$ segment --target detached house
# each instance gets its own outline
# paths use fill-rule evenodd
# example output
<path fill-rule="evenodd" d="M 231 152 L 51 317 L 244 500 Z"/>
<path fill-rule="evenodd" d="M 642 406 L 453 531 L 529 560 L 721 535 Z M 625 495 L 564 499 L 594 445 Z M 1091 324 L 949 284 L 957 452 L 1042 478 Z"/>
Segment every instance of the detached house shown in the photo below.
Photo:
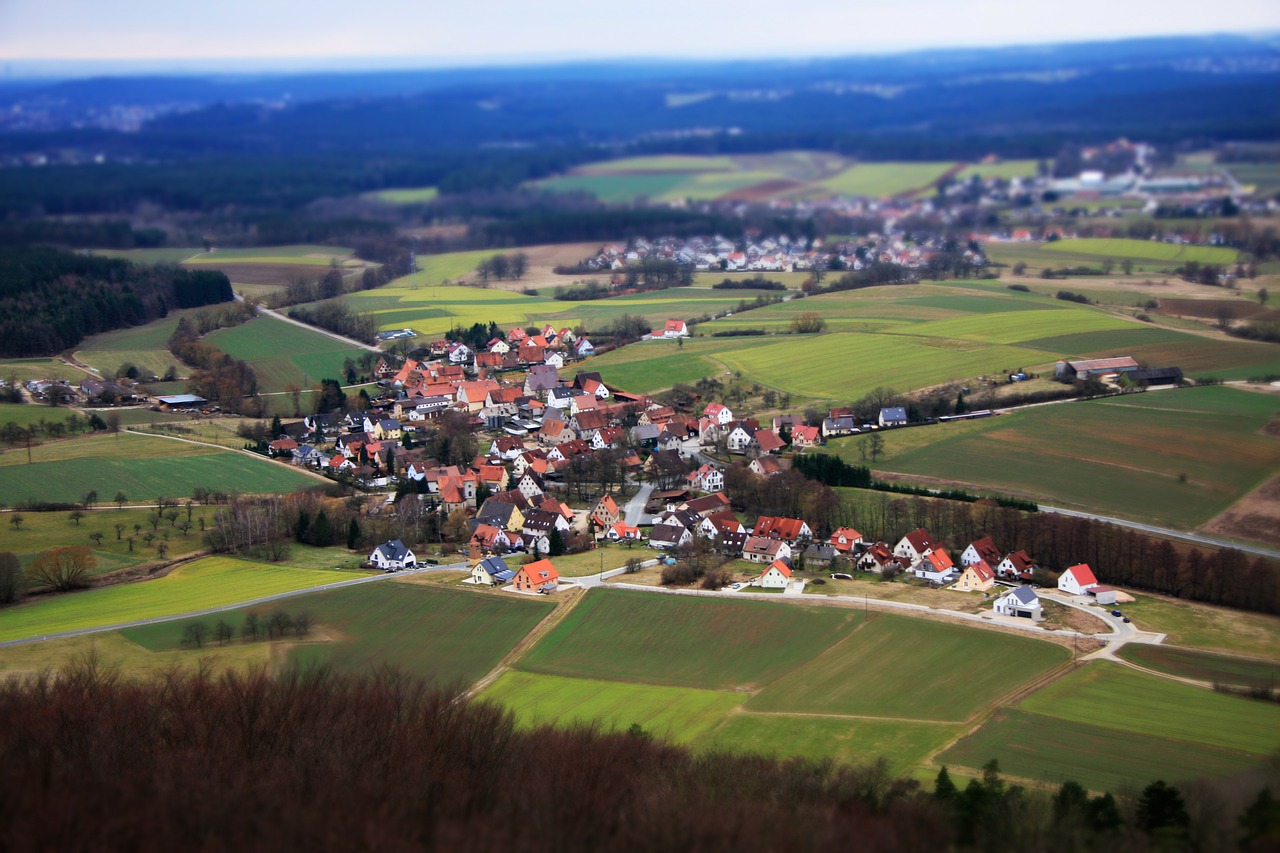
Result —
<path fill-rule="evenodd" d="M 514 576 L 514 586 L 517 591 L 547 594 L 557 590 L 559 578 L 559 574 L 549 559 L 543 559 L 522 566 Z"/>
<path fill-rule="evenodd" d="M 1058 582 L 1058 589 L 1071 595 L 1086 595 L 1090 589 L 1100 586 L 1091 568 L 1086 564 L 1079 564 L 1069 568 L 1060 575 Z"/>
<path fill-rule="evenodd" d="M 812 530 L 804 520 L 779 517 L 760 516 L 753 531 L 754 536 L 782 540 L 792 544 L 803 538 L 812 538 Z"/>
<path fill-rule="evenodd" d="M 600 498 L 590 514 L 593 521 L 602 528 L 612 527 L 621 517 L 621 512 L 612 495 L 606 494 Z"/>
<path fill-rule="evenodd" d="M 947 552 L 939 547 L 929 551 L 925 557 L 914 566 L 915 577 L 937 583 L 943 583 L 956 572 L 956 567 Z"/>
<path fill-rule="evenodd" d="M 369 559 L 370 563 L 376 567 L 385 571 L 395 571 L 406 568 L 413 568 L 416 564 L 415 554 L 399 539 L 389 541 L 374 549 Z"/>
<path fill-rule="evenodd" d="M 985 561 L 979 560 L 978 562 L 967 565 L 961 573 L 955 585 L 955 589 L 959 591 L 985 591 L 991 589 L 995 584 L 995 573 Z"/>
<path fill-rule="evenodd" d="M 921 561 L 936 546 L 929 532 L 923 528 L 919 528 L 905 535 L 894 548 L 894 554 L 909 565 L 913 566 Z"/>
<path fill-rule="evenodd" d="M 674 319 L 667 319 L 662 336 L 662 337 L 670 339 L 690 336 L 687 325 L 684 320 Z"/>
<path fill-rule="evenodd" d="M 790 566 L 782 560 L 776 560 L 770 564 L 768 568 L 760 578 L 758 584 L 761 588 L 772 589 L 786 589 L 790 582 L 792 574 Z"/>
<path fill-rule="evenodd" d="M 733 419 L 733 413 L 726 405 L 717 402 L 706 405 L 703 415 L 721 426 L 730 423 Z"/>
<path fill-rule="evenodd" d="M 798 426 L 793 429 L 791 438 L 793 447 L 798 448 L 804 448 L 818 446 L 822 444 L 823 438 L 819 427 L 802 426 Z"/>
<path fill-rule="evenodd" d="M 697 490 L 710 493 L 718 493 L 723 491 L 724 485 L 724 475 L 722 471 L 709 464 L 704 464 L 695 471 L 689 474 L 687 478 L 691 487 Z"/>
<path fill-rule="evenodd" d="M 908 420 L 905 408 L 901 407 L 890 407 L 881 409 L 878 416 L 878 423 L 880 427 L 884 427 L 899 426 L 907 424 Z"/>
<path fill-rule="evenodd" d="M 993 604 L 993 609 L 996 614 L 1015 617 L 1028 618 L 1038 621 L 1043 619 L 1043 609 L 1038 597 L 1033 589 L 1027 586 L 1020 586 L 997 598 Z"/>
<path fill-rule="evenodd" d="M 508 567 L 504 560 L 498 557 L 489 557 L 482 560 L 472 568 L 470 580 L 471 583 L 491 586 L 498 586 L 512 581 L 516 575 L 516 571 Z"/>
<path fill-rule="evenodd" d="M 1018 551 L 1010 554 L 998 563 L 995 570 L 999 577 L 1008 579 L 1031 580 L 1035 567 L 1034 562 L 1025 551 Z"/>
<path fill-rule="evenodd" d="M 777 560 L 789 560 L 792 555 L 792 547 L 786 542 L 753 535 L 748 536 L 742 547 L 742 558 L 750 562 L 763 563 L 771 563 Z"/>
<path fill-rule="evenodd" d="M 837 551 L 844 554 L 848 554 L 858 545 L 862 544 L 863 538 L 859 532 L 851 528 L 841 527 L 833 533 L 828 541 Z"/>

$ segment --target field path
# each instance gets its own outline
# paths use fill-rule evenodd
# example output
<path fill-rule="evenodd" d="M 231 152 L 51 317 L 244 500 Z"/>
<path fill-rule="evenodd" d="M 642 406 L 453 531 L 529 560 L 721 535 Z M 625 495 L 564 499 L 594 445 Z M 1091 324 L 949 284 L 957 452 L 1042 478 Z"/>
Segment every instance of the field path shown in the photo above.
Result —
<path fill-rule="evenodd" d="M 585 597 L 585 588 L 579 587 L 569 592 L 570 598 L 566 599 L 541 621 L 496 664 L 493 669 L 472 685 L 468 691 L 464 694 L 465 698 L 472 698 L 494 683 L 500 676 L 509 670 L 524 653 L 563 621 L 567 616 Z"/>

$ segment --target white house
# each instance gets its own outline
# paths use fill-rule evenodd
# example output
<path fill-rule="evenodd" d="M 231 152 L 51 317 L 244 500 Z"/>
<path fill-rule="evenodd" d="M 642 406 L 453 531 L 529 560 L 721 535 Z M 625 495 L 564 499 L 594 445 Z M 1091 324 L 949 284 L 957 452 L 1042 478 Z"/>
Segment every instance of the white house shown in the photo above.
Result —
<path fill-rule="evenodd" d="M 1017 617 L 1028 618 L 1038 621 L 1043 620 L 1043 609 L 1038 597 L 1033 589 L 1028 586 L 1020 586 L 997 598 L 993 604 L 993 609 L 996 614 Z"/>
<path fill-rule="evenodd" d="M 829 543 L 838 551 L 845 554 L 849 553 L 857 546 L 862 544 L 864 540 L 861 534 L 857 531 L 851 528 L 845 527 L 840 527 L 830 536 Z"/>
<path fill-rule="evenodd" d="M 716 423 L 721 426 L 727 424 L 733 420 L 733 413 L 728 407 L 721 403 L 714 402 L 707 405 L 704 410 L 704 415 Z"/>
<path fill-rule="evenodd" d="M 889 407 L 880 409 L 878 420 L 879 426 L 884 427 L 905 425 L 908 421 L 907 415 L 904 407 Z"/>
<path fill-rule="evenodd" d="M 662 337 L 670 339 L 689 336 L 689 332 L 685 321 L 677 319 L 668 319 L 665 325 Z"/>
<path fill-rule="evenodd" d="M 724 485 L 724 476 L 722 471 L 709 464 L 703 464 L 700 468 L 688 475 L 688 480 L 693 487 L 703 492 L 716 493 L 723 491 Z"/>
<path fill-rule="evenodd" d="M 739 423 L 734 429 L 730 431 L 727 437 L 727 449 L 731 452 L 744 452 L 751 444 L 753 440 L 755 431 Z"/>
<path fill-rule="evenodd" d="M 1071 595 L 1082 595 L 1087 594 L 1089 589 L 1099 585 L 1094 573 L 1087 564 L 1079 564 L 1069 568 L 1060 575 L 1058 582 L 1058 589 Z"/>
<path fill-rule="evenodd" d="M 757 536 L 749 536 L 744 543 L 742 551 L 742 558 L 750 562 L 769 563 L 779 560 L 789 560 L 792 555 L 792 548 L 786 541 L 769 539 Z"/>
<path fill-rule="evenodd" d="M 399 539 L 389 541 L 375 548 L 368 561 L 376 567 L 385 571 L 393 571 L 417 566 L 415 554 Z"/>
<path fill-rule="evenodd" d="M 943 583 L 956 573 L 956 568 L 948 553 L 940 548 L 930 550 L 915 566 L 914 573 L 917 578 L 938 583 Z"/>
<path fill-rule="evenodd" d="M 990 568 L 999 565 L 1002 561 L 1002 555 L 991 537 L 987 536 L 970 543 L 961 554 L 960 563 L 964 566 L 974 565 L 979 562 L 985 562 Z"/>
<path fill-rule="evenodd" d="M 786 589 L 791 579 L 791 568 L 781 560 L 776 560 L 771 564 L 758 581 L 758 587 L 774 589 Z"/>

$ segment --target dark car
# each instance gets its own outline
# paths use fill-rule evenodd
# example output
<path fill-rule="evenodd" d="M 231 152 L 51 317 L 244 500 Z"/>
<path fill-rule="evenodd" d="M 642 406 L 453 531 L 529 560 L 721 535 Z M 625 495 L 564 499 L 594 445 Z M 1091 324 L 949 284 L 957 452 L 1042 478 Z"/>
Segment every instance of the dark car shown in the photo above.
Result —
<path fill-rule="evenodd" d="M 1125 616 L 1124 618 L 1123 616 L 1123 622 L 1126 623 L 1131 623 L 1131 621 L 1130 617 Z"/>
<path fill-rule="evenodd" d="M 1112 610 L 1111 615 L 1116 617 L 1120 617 L 1123 615 L 1121 610 Z"/>

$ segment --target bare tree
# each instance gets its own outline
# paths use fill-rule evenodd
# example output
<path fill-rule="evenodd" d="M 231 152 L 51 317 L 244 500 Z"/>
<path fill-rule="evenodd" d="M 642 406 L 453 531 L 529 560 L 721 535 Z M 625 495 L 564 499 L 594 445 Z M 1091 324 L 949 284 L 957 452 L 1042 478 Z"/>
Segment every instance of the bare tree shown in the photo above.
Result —
<path fill-rule="evenodd" d="M 114 528 L 117 534 L 117 539 L 118 541 L 122 539 L 122 532 L 126 529 L 126 525 L 122 522 L 118 522 L 114 524 Z"/>
<path fill-rule="evenodd" d="M 21 514 L 15 513 L 10 517 L 10 523 L 15 530 L 20 530 L 24 519 Z"/>
<path fill-rule="evenodd" d="M 57 593 L 88 586 L 90 571 L 97 566 L 97 559 L 86 546 L 66 546 L 39 553 L 27 568 L 27 578 L 39 586 L 47 587 Z"/>
<path fill-rule="evenodd" d="M 90 538 L 94 541 L 95 545 L 100 546 L 104 535 L 101 531 L 94 531 L 89 534 Z"/>
<path fill-rule="evenodd" d="M 235 631 L 234 627 L 224 620 L 220 619 L 216 624 L 214 630 L 214 637 L 220 645 L 224 645 L 233 639 Z"/>
<path fill-rule="evenodd" d="M 205 640 L 209 633 L 209 627 L 203 622 L 194 622 L 187 625 L 182 636 L 182 644 L 189 646 L 202 647 Z"/>
<path fill-rule="evenodd" d="M 77 526 L 79 526 L 81 521 L 85 514 L 79 510 L 74 510 L 69 515 L 70 520 Z"/>

